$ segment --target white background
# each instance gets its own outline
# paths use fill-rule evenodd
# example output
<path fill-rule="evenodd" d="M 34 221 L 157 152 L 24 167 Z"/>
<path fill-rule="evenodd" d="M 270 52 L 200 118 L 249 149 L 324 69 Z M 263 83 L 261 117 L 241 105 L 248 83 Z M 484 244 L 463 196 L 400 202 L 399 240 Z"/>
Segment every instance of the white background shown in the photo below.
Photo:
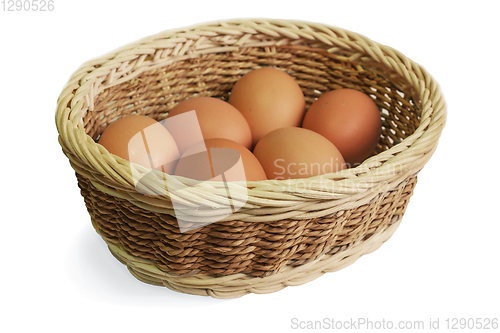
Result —
<path fill-rule="evenodd" d="M 448 1 L 246 1 L 239 4 L 235 1 L 56 1 L 53 12 L 0 12 L 0 45 L 1 173 L 3 177 L 1 200 L 1 297 L 0 331 L 7 332 L 265 332 L 299 331 L 292 329 L 292 318 L 304 321 L 332 318 L 336 320 L 367 318 L 373 321 L 424 321 L 427 329 L 430 319 L 440 319 L 440 330 L 446 330 L 446 318 L 499 318 L 499 213 L 498 146 L 499 114 L 498 93 L 500 73 L 498 62 L 498 34 L 500 27 L 495 1 L 452 2 Z M 72 170 L 58 143 L 54 117 L 57 98 L 70 76 L 83 62 L 143 37 L 165 30 L 213 20 L 245 17 L 260 17 L 307 20 L 337 26 L 360 33 L 380 43 L 392 46 L 426 68 L 440 84 L 448 105 L 448 120 L 436 153 L 420 174 L 417 186 L 401 225 L 393 237 L 376 252 L 363 257 L 352 266 L 298 287 L 291 287 L 269 295 L 249 295 L 235 300 L 221 300 L 181 294 L 139 282 L 108 251 L 103 240 L 93 230 Z"/>

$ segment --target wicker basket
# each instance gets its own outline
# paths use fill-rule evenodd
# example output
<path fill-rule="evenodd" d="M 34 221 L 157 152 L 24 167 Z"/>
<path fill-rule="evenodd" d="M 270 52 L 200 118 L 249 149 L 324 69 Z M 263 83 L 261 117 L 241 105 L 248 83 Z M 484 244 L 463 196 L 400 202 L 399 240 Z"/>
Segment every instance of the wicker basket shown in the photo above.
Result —
<path fill-rule="evenodd" d="M 423 68 L 395 50 L 343 29 L 309 22 L 259 19 L 246 19 L 209 23 L 161 33 L 141 40 L 84 64 L 72 76 L 59 98 L 56 119 L 60 145 L 74 170 L 94 227 L 108 245 L 111 252 L 139 280 L 186 293 L 224 298 L 234 298 L 250 293 L 270 293 L 291 285 L 299 285 L 315 279 L 325 273 L 339 270 L 381 246 L 397 229 L 413 191 L 418 173 L 433 154 L 446 119 L 445 103 L 437 83 Z M 379 107 L 384 129 L 374 155 L 358 167 L 306 179 L 230 183 L 234 191 L 244 191 L 249 195 L 241 209 L 218 222 L 182 234 L 177 225 L 170 192 L 161 191 L 164 179 L 180 183 L 187 189 L 175 199 L 183 201 L 188 208 L 200 208 L 192 223 L 199 223 L 206 216 L 216 214 L 221 207 L 220 198 L 227 194 L 223 184 L 212 182 L 195 185 L 190 180 L 157 172 L 141 184 L 151 191 L 149 195 L 137 190 L 131 173 L 147 173 L 146 169 L 111 154 L 96 142 L 107 125 L 123 115 L 142 114 L 158 120 L 165 119 L 173 106 L 191 96 L 212 96 L 226 100 L 233 85 L 243 74 L 261 66 L 270 66 L 284 70 L 294 77 L 302 89 L 308 106 L 323 92 L 343 87 L 357 89 L 371 96 Z"/>

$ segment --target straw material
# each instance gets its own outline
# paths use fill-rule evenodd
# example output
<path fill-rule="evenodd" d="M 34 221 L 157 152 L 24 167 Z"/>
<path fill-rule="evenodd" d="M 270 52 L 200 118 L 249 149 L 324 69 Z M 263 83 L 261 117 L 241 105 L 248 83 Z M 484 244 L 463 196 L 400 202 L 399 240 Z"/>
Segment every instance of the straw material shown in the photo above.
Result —
<path fill-rule="evenodd" d="M 293 21 L 246 19 L 201 24 L 148 37 L 84 64 L 72 76 L 59 98 L 56 119 L 60 145 L 76 173 L 79 186 L 96 231 L 103 237 L 113 254 L 140 280 L 182 292 L 224 298 L 238 297 L 248 293 L 267 293 L 315 279 L 326 272 L 338 270 L 377 248 L 392 235 L 399 224 L 409 201 L 419 172 L 434 152 L 446 118 L 445 103 L 437 83 L 423 68 L 395 50 L 343 29 L 314 23 Z M 212 96 L 226 100 L 234 83 L 247 72 L 264 65 L 284 70 L 294 77 L 303 90 L 308 107 L 323 92 L 344 87 L 357 89 L 371 96 L 380 110 L 383 126 L 382 136 L 372 156 L 358 167 L 306 179 L 228 183 L 232 199 L 241 202 L 242 208 L 227 217 L 223 202 L 228 191 L 222 182 L 203 183 L 146 169 L 111 154 L 97 142 L 105 127 L 120 117 L 139 113 L 161 121 L 177 103 L 193 96 Z M 179 231 L 176 216 L 195 226 L 202 226 L 208 217 L 222 221 L 183 233 Z M 147 176 L 135 185 L 134 178 L 138 174 Z M 167 191 L 165 181 L 171 184 Z"/>

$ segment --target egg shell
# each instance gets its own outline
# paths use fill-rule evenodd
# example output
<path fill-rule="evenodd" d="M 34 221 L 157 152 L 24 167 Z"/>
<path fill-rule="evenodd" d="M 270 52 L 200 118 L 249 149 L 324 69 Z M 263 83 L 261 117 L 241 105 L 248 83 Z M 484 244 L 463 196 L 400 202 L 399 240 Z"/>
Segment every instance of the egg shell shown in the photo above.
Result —
<path fill-rule="evenodd" d="M 382 123 L 379 111 L 373 100 L 367 95 L 357 90 L 344 88 L 330 91 L 321 95 L 311 106 L 305 115 L 302 127 L 316 132 L 322 135 L 332 142 L 340 151 L 349 167 L 354 167 L 360 164 L 373 153 L 380 139 Z"/>
<path fill-rule="evenodd" d="M 266 180 L 266 174 L 257 158 L 245 147 L 233 141 L 225 139 L 214 138 L 205 140 L 192 146 L 183 154 L 176 167 L 175 174 L 181 176 L 201 181 L 213 180 L 216 181 L 251 181 Z"/>
<path fill-rule="evenodd" d="M 235 84 L 232 89 L 228 102 L 237 108 L 243 115 L 249 124 L 253 140 L 253 147 L 263 137 L 270 132 L 276 129 L 286 127 L 300 126 L 305 112 L 305 101 L 303 93 L 300 87 L 293 77 L 281 70 L 268 67 L 258 69 L 254 70 L 242 76 Z"/>
<path fill-rule="evenodd" d="M 174 138 L 179 148 L 181 155 L 191 146 L 205 139 L 220 138 L 228 139 L 236 142 L 247 148 L 251 148 L 252 138 L 250 128 L 247 122 L 241 113 L 232 105 L 220 99 L 211 97 L 193 97 L 181 102 L 170 111 L 165 123 L 167 125 L 175 116 L 195 110 L 199 125 L 190 122 L 181 126 L 171 126 L 167 127 Z M 201 136 L 197 132 L 199 127 L 201 131 Z"/>
<path fill-rule="evenodd" d="M 98 143 L 105 147 L 109 152 L 131 162 L 153 169 L 157 169 L 169 174 L 173 173 L 175 166 L 180 155 L 176 143 L 172 136 L 165 128 L 162 124 L 153 119 L 146 116 L 138 115 L 130 115 L 118 119 L 105 128 L 99 139 Z"/>
<path fill-rule="evenodd" d="M 307 129 L 295 127 L 276 129 L 268 134 L 259 141 L 254 150 L 254 154 L 262 165 L 267 175 L 268 179 L 288 179 L 305 178 L 327 173 L 339 171 L 345 168 L 345 162 L 339 150 L 328 140 L 319 134 Z"/>

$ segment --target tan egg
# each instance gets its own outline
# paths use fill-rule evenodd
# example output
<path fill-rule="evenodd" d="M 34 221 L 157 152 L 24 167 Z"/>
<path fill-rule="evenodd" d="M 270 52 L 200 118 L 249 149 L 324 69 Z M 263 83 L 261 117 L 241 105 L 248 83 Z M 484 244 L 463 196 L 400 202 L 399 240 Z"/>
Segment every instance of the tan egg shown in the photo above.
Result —
<path fill-rule="evenodd" d="M 348 167 L 354 167 L 358 165 L 371 155 L 374 151 L 379 141 L 381 133 L 381 119 L 379 111 L 373 100 L 367 95 L 359 91 L 351 89 L 338 89 L 323 94 L 313 103 L 305 115 L 302 127 L 308 129 L 312 130 L 322 135 L 332 142 L 339 150 L 344 157 Z"/>
<path fill-rule="evenodd" d="M 132 115 L 120 118 L 109 125 L 104 131 L 99 139 L 98 143 L 106 148 L 111 153 L 125 159 L 148 168 L 161 170 L 166 173 L 172 174 L 179 156 L 179 152 L 176 144 L 173 138 L 162 124 L 151 118 L 140 115 Z"/>
<path fill-rule="evenodd" d="M 194 97 L 181 102 L 170 111 L 168 117 L 165 121 L 166 126 L 174 138 L 179 148 L 181 155 L 191 146 L 203 140 L 215 138 L 222 138 L 234 141 L 242 145 L 247 148 L 251 148 L 252 139 L 249 125 L 241 113 L 233 106 L 226 102 L 216 98 L 210 97 Z M 187 118 L 187 120 L 179 120 L 176 116 L 186 113 L 190 111 L 195 111 L 199 126 Z M 168 123 L 171 121 L 176 121 L 182 123 L 173 125 Z M 200 130 L 202 135 L 198 135 Z"/>
<path fill-rule="evenodd" d="M 266 175 L 260 163 L 254 155 L 245 147 L 231 140 L 214 138 L 200 142 L 192 146 L 183 154 L 176 167 L 175 174 L 181 176 L 201 181 L 213 180 L 218 181 L 250 181 L 267 180 Z"/>
<path fill-rule="evenodd" d="M 268 134 L 259 141 L 254 150 L 254 154 L 260 162 L 266 173 L 268 179 L 288 179 L 305 178 L 327 173 L 339 171 L 345 168 L 344 160 L 338 149 L 329 141 L 321 135 L 310 130 L 296 127 L 288 127 L 275 130 Z"/>
<path fill-rule="evenodd" d="M 305 112 L 305 100 L 301 89 L 293 77 L 281 70 L 266 67 L 254 70 L 244 75 L 236 82 L 232 89 L 228 102 L 237 108 L 244 116 L 249 124 L 253 140 L 253 147 L 263 137 L 270 132 L 278 128 L 300 126 Z"/>

